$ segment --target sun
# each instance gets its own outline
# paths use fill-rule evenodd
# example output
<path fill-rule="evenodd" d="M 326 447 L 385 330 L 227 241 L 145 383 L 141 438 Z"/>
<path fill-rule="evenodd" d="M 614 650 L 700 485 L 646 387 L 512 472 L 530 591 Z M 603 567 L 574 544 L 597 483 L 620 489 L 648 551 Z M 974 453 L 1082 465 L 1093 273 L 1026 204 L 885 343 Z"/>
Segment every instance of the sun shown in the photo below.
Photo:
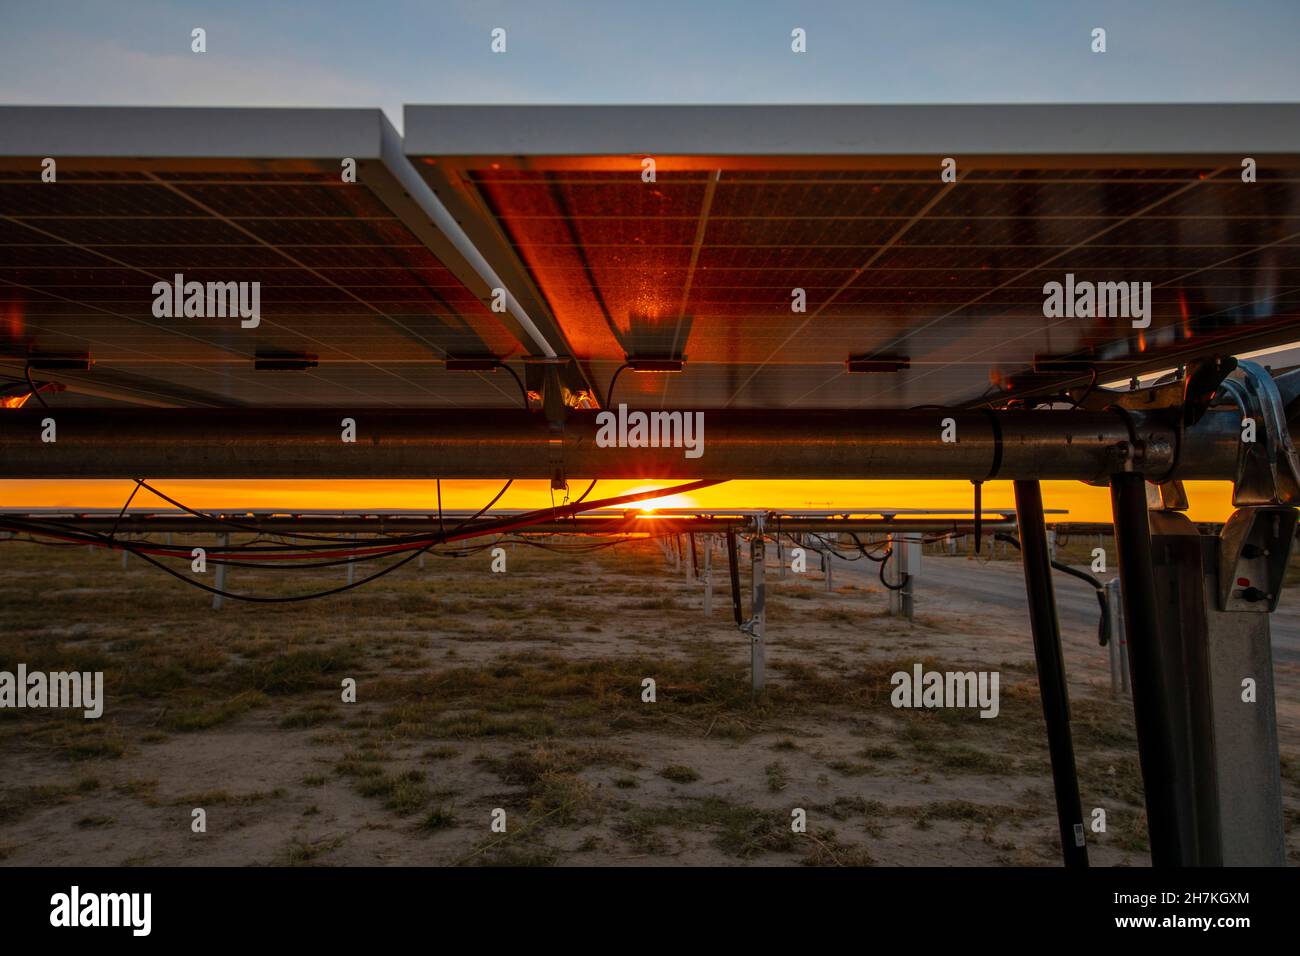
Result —
<path fill-rule="evenodd" d="M 696 507 L 696 500 L 688 494 L 671 494 L 663 497 L 648 499 L 638 504 L 638 509 L 641 514 L 650 515 L 661 509 L 682 509 Z M 633 494 L 656 490 L 656 485 L 643 485 L 628 490 L 627 494 Z"/>

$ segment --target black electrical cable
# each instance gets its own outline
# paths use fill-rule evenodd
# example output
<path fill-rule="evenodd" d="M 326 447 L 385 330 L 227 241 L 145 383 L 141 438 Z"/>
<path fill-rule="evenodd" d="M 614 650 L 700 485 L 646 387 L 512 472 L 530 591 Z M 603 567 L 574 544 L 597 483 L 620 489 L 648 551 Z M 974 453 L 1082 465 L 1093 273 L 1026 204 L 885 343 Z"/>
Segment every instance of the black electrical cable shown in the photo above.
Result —
<path fill-rule="evenodd" d="M 210 586 L 174 570 L 141 550 L 121 542 L 115 542 L 116 546 L 137 556 L 181 581 L 213 594 L 253 603 L 291 603 L 321 598 L 341 593 L 371 582 L 396 570 L 430 549 L 435 543 L 431 541 L 422 548 L 416 550 L 401 560 L 363 579 L 321 592 L 283 597 L 274 597 L 243 595 Z M 490 509 L 513 483 L 511 478 L 485 507 L 453 530 L 453 534 Z M 93 534 L 88 536 L 93 540 L 112 541 L 101 535 Z"/>
<path fill-rule="evenodd" d="M 1090 369 L 1091 373 L 1091 381 L 1079 399 L 1075 400 L 1070 410 L 1078 409 L 1082 403 L 1087 399 L 1098 383 L 1099 374 L 1098 370 L 1095 366 Z"/>
<path fill-rule="evenodd" d="M 1110 626 L 1109 604 L 1104 584 L 1097 577 L 1052 559 L 1050 563 L 1053 568 L 1083 581 L 1094 588 L 1099 603 L 1100 615 L 1098 630 L 1099 645 L 1107 646 L 1111 637 Z M 1008 533 L 998 533 L 995 538 L 1005 541 L 1020 550 L 1020 543 L 1016 537 Z"/>
<path fill-rule="evenodd" d="M 192 516 L 208 520 L 224 526 L 257 534 L 262 534 L 264 529 L 255 526 L 220 518 L 212 514 L 201 512 L 187 506 L 150 485 L 146 480 L 139 480 L 139 485 L 157 497 Z M 297 537 L 324 542 L 334 543 L 335 539 L 322 536 L 298 533 Z M 298 545 L 287 545 L 285 549 L 312 550 Z"/>
<path fill-rule="evenodd" d="M 242 595 L 209 586 L 171 569 L 140 549 L 123 542 L 115 541 L 97 532 L 82 531 L 64 526 L 58 534 L 71 540 L 111 547 L 134 554 L 182 581 L 207 592 L 253 603 L 287 603 L 314 599 L 334 595 L 368 583 L 391 572 L 443 542 L 432 540 L 425 536 L 412 536 L 412 553 L 405 558 L 361 580 L 322 592 L 284 597 L 265 597 Z M 513 484 L 513 479 L 507 481 L 494 498 L 475 514 L 452 529 L 450 535 L 455 535 L 489 510 Z M 56 534 L 43 527 L 40 523 L 9 519 L 0 516 L 0 526 L 6 525 L 19 530 L 50 535 Z M 483 529 L 483 534 L 490 534 L 498 527 L 511 527 L 518 517 L 502 519 Z M 655 491 L 606 500 L 612 503 L 655 496 Z M 714 481 L 691 482 L 679 487 L 686 490 L 718 483 Z M 425 541 L 422 547 L 415 549 L 414 542 Z M 356 560 L 364 560 L 365 556 L 359 556 Z M 383 553 L 401 553 L 392 550 Z M 568 510 L 572 505 L 560 510 Z M 448 535 L 440 535 L 444 540 Z"/>
<path fill-rule="evenodd" d="M 439 477 L 436 481 L 439 528 L 440 534 L 445 534 L 445 529 L 443 517 L 443 512 L 441 490 L 441 482 Z"/>
<path fill-rule="evenodd" d="M 151 564 L 178 579 L 210 593 L 252 603 L 292 603 L 332 596 L 364 585 L 388 574 L 403 566 L 428 549 L 427 547 L 413 552 L 401 560 L 363 579 L 328 590 L 311 594 L 282 597 L 255 596 L 238 594 L 204 584 L 176 571 L 147 554 L 130 547 L 125 548 Z"/>
<path fill-rule="evenodd" d="M 24 366 L 24 375 L 30 390 L 30 394 L 34 396 L 42 406 L 48 409 L 49 406 L 34 383 L 31 376 L 30 364 L 29 363 Z"/>
<path fill-rule="evenodd" d="M 603 407 L 608 410 L 611 406 L 615 386 L 622 372 L 631 367 L 629 363 L 625 363 L 614 372 L 607 390 L 606 400 Z"/>
<path fill-rule="evenodd" d="M 876 562 L 884 560 L 884 558 L 871 553 L 858 537 L 856 533 L 846 532 L 852 537 L 859 552 L 857 556 L 850 557 L 837 551 L 820 533 L 810 531 L 804 533 L 822 543 L 822 548 L 811 548 L 816 553 L 829 553 L 845 561 L 855 561 L 864 558 Z M 797 540 L 791 533 L 785 533 L 787 538 L 794 544 L 799 545 Z"/>
<path fill-rule="evenodd" d="M 332 596 L 363 585 L 391 573 L 430 549 L 433 543 L 431 542 L 401 560 L 363 579 L 328 590 L 311 594 L 282 597 L 273 597 L 241 595 L 206 585 L 168 567 L 150 556 L 134 549 L 128 548 L 142 558 L 176 578 L 208 592 L 253 603 L 290 603 Z M 454 533 L 489 510 L 504 494 L 513 483 L 512 479 L 507 481 L 503 487 L 491 501 L 473 516 L 454 529 Z"/>
<path fill-rule="evenodd" d="M 505 369 L 515 380 L 520 390 L 522 397 L 524 410 L 530 410 L 530 405 L 527 390 L 523 382 L 515 371 L 508 365 L 504 363 L 500 363 L 500 367 Z"/>
<path fill-rule="evenodd" d="M 887 589 L 891 591 L 900 591 L 904 589 L 910 579 L 910 575 L 906 572 L 900 572 L 901 579 L 899 585 L 892 585 L 885 580 L 885 570 L 888 560 L 893 554 L 893 550 L 891 546 L 885 553 L 879 565 L 879 579 L 882 585 Z"/>
<path fill-rule="evenodd" d="M 597 484 L 598 479 L 593 479 L 587 488 L 573 503 L 575 505 L 580 503 L 585 500 Z"/>
<path fill-rule="evenodd" d="M 108 539 L 113 539 L 117 529 L 130 504 L 144 483 L 142 479 L 133 479 L 136 483 L 131 493 L 123 505 L 108 534 Z"/>

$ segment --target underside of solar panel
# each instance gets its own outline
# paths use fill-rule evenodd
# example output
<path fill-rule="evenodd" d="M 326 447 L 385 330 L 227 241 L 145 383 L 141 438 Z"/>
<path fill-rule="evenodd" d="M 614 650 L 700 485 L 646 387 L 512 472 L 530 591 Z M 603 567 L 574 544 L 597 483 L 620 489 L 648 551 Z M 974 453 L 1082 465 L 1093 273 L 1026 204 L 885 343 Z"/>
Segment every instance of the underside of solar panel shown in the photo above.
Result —
<path fill-rule="evenodd" d="M 1294 341 L 1300 321 L 1300 107 L 1228 106 L 733 107 L 408 107 L 401 137 L 378 110 L 78 108 L 0 108 L 0 378 L 18 395 L 34 368 L 51 403 L 215 407 L 305 406 L 518 407 L 519 387 L 500 366 L 512 368 L 536 398 L 546 367 L 559 367 L 570 405 L 600 407 L 620 366 L 619 399 L 646 407 L 763 409 L 958 406 L 1134 375 L 1212 354 Z M 231 289 L 232 308 L 185 315 L 185 289 Z M 1071 290 L 1095 287 L 1126 293 L 1090 315 L 1074 314 Z M 234 290 L 257 285 L 257 321 L 235 314 Z M 1053 282 L 1066 292 L 1057 312 L 1044 303 Z M 57 166 L 57 188 L 43 173 L 47 159 Z"/>

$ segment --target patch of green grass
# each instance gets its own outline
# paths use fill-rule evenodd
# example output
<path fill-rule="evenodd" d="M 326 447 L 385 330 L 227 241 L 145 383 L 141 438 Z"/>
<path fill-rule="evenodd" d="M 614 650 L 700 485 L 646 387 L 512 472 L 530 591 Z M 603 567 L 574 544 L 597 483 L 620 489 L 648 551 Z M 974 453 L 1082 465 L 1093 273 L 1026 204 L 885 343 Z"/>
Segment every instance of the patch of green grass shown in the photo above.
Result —
<path fill-rule="evenodd" d="M 74 761 L 81 761 L 93 759 L 114 759 L 122 757 L 127 751 L 126 741 L 114 727 L 97 721 L 65 725 L 52 734 L 51 739 L 64 758 Z"/>
<path fill-rule="evenodd" d="M 990 828 L 1005 824 L 1016 824 L 1032 818 L 1036 813 L 1023 807 L 984 804 L 958 799 L 930 803 L 916 807 L 908 808 L 905 812 L 915 820 L 919 828 L 927 829 L 931 820 L 942 820 L 966 822 Z"/>
<path fill-rule="evenodd" d="M 882 745 L 875 745 L 865 748 L 857 754 L 860 757 L 877 761 L 882 760 L 895 759 L 900 756 L 899 751 L 891 745 L 884 744 Z"/>
<path fill-rule="evenodd" d="M 385 808 L 404 816 L 422 809 L 431 797 L 424 781 L 423 771 L 413 770 L 396 775 L 387 775 L 383 774 L 362 776 L 355 782 L 355 788 L 361 796 L 372 798 L 378 797 L 383 799 Z"/>
<path fill-rule="evenodd" d="M 660 770 L 659 775 L 664 778 L 676 783 L 685 784 L 700 780 L 700 774 L 692 768 L 682 765 L 670 765 Z"/>
<path fill-rule="evenodd" d="M 684 801 L 672 806 L 636 808 L 625 814 L 615 827 L 617 833 L 636 847 L 648 852 L 658 852 L 663 846 L 655 831 L 661 828 L 705 829 L 714 832 L 714 844 L 725 853 L 745 860 L 765 852 L 787 852 L 795 848 L 796 835 L 790 831 L 790 818 L 784 813 L 766 811 L 714 797 Z"/>
<path fill-rule="evenodd" d="M 457 825 L 454 815 L 450 810 L 441 806 L 437 806 L 427 813 L 421 821 L 420 828 L 429 831 L 434 831 L 453 827 Z"/>
<path fill-rule="evenodd" d="M 768 790 L 775 793 L 785 789 L 789 781 L 788 770 L 781 761 L 775 761 L 765 766 L 765 772 Z"/>
<path fill-rule="evenodd" d="M 355 668 L 359 657 L 355 649 L 345 646 L 336 646 L 321 650 L 301 650 L 280 654 L 268 661 L 258 661 L 247 664 L 239 671 L 237 679 L 240 684 L 271 695 L 288 694 L 326 688 L 337 689 L 341 684 L 334 676 Z"/>
<path fill-rule="evenodd" d="M 382 756 L 371 752 L 362 751 L 345 753 L 343 757 L 335 766 L 335 772 L 341 776 L 363 778 L 375 777 L 383 775 Z"/>
<path fill-rule="evenodd" d="M 308 706 L 291 712 L 282 717 L 279 722 L 280 727 L 286 729 L 306 728 L 315 727 L 327 722 L 338 719 L 340 715 L 337 709 L 331 704 L 317 702 Z"/>
<path fill-rule="evenodd" d="M 340 846 L 343 842 L 343 837 L 336 838 L 309 843 L 298 839 L 291 840 L 281 851 L 281 865 L 292 866 L 311 865 L 320 857 Z"/>
<path fill-rule="evenodd" d="M 268 698 L 259 691 L 244 691 L 226 700 L 208 703 L 193 703 L 181 709 L 169 709 L 161 722 L 167 729 L 178 732 L 189 732 L 203 730 L 222 724 L 267 702 Z"/>
<path fill-rule="evenodd" d="M 806 834 L 806 838 L 811 845 L 800 862 L 806 866 L 830 866 L 851 867 L 872 866 L 875 862 L 866 849 L 847 845 L 841 842 L 833 828 L 820 828 L 816 831 Z"/>

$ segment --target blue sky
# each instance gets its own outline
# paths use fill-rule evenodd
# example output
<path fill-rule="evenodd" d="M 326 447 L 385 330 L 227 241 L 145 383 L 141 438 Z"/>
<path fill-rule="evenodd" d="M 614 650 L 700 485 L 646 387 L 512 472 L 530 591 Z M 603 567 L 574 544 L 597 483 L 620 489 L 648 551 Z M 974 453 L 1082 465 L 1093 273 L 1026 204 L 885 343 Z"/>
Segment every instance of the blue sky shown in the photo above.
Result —
<path fill-rule="evenodd" d="M 0 104 L 382 106 L 400 127 L 402 103 L 976 102 L 1300 101 L 1300 3 L 1295 0 L 1124 0 L 1081 3 L 1067 0 L 895 0 L 656 2 L 545 2 L 329 0 L 290 3 L 91 0 L 5 1 L 0 36 Z M 492 54 L 488 34 L 497 25 L 508 30 L 508 53 Z M 208 31 L 208 53 L 190 53 L 190 30 L 199 25 Z M 790 53 L 790 30 L 807 30 L 808 54 Z M 1107 29 L 1108 53 L 1089 52 L 1092 28 Z"/>

